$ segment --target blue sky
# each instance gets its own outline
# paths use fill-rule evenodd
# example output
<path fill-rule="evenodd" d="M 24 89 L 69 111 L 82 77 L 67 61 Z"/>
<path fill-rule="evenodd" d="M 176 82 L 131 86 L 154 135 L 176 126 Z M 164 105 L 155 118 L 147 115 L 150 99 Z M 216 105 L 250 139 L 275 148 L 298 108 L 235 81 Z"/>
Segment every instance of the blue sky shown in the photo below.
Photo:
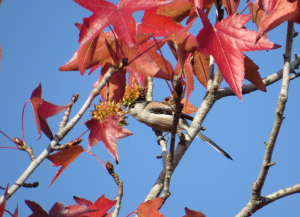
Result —
<path fill-rule="evenodd" d="M 267 93 L 257 91 L 243 96 L 242 102 L 234 96 L 224 98 L 217 102 L 202 124 L 207 129 L 204 133 L 230 154 L 235 161 L 228 160 L 202 141 L 196 138 L 172 176 L 170 190 L 172 194 L 160 211 L 166 216 L 184 216 L 184 207 L 202 212 L 207 216 L 234 216 L 246 205 L 251 195 L 251 187 L 258 175 L 261 166 L 265 148 L 263 142 L 268 140 L 274 122 L 276 106 L 280 89 L 280 82 L 267 87 Z M 30 97 L 33 90 L 42 82 L 43 99 L 58 105 L 67 104 L 74 93 L 79 93 L 79 99 L 73 108 L 71 117 L 76 114 L 92 89 L 92 84 L 98 79 L 99 70 L 88 76 L 80 76 L 79 72 L 61 72 L 57 69 L 69 60 L 78 48 L 78 30 L 73 24 L 92 14 L 71 0 L 59 1 L 26 1 L 18 0 L 12 1 L 4 0 L 0 7 L 0 45 L 2 49 L 2 56 L 0 68 L 0 129 L 11 137 L 21 137 L 21 114 L 23 105 Z M 21 217 L 32 214 L 23 200 L 32 200 L 38 203 L 48 212 L 56 201 L 69 205 L 74 204 L 73 196 L 83 197 L 94 202 L 103 194 L 111 200 L 117 195 L 117 187 L 113 180 L 95 158 L 83 153 L 67 168 L 51 187 L 47 189 L 58 168 L 50 166 L 50 162 L 46 159 L 26 182 L 40 182 L 39 188 L 33 189 L 22 188 L 7 202 L 7 209 L 13 212 L 18 204 Z M 124 182 L 124 193 L 120 216 L 125 216 L 136 209 L 145 198 L 154 184 L 162 168 L 162 161 L 155 158 L 162 152 L 151 129 L 130 117 L 128 129 L 135 135 L 118 141 L 119 165 L 115 165 L 115 170 Z M 299 123 L 299 101 L 300 79 L 291 81 L 289 95 L 281 131 L 279 135 L 272 159 L 277 164 L 270 169 L 262 194 L 266 195 L 300 182 L 299 161 L 300 146 Z M 264 78 L 282 68 L 287 22 L 275 29 L 268 33 L 268 38 L 275 43 L 282 45 L 282 48 L 266 52 L 248 52 L 247 55 L 260 67 L 259 71 Z M 7 149 L 0 149 L 0 186 L 14 183 L 31 162 L 25 152 Z M 253 216 L 294 216 L 300 212 L 299 207 L 300 195 L 293 195 L 275 202 L 260 210 Z M 25 136 L 27 144 L 32 146 L 37 157 L 50 142 L 45 135 L 39 140 L 31 105 L 27 107 L 25 113 Z M 170 94 L 164 81 L 155 78 L 154 100 L 161 101 Z M 62 142 L 67 142 L 81 135 L 87 128 L 81 123 L 89 118 L 88 112 Z M 196 81 L 195 89 L 189 100 L 196 106 L 200 106 L 206 90 Z M 91 149 L 101 160 L 113 162 L 112 158 L 101 143 Z M 57 132 L 58 125 L 62 118 L 61 114 L 48 120 L 53 133 Z M 203 26 L 198 18 L 190 31 L 196 35 Z M 14 146 L 8 139 L 0 135 L 0 146 Z M 299 52 L 300 42 L 299 36 L 294 39 L 293 54 Z M 166 57 L 175 65 L 174 59 L 167 50 L 163 50 Z M 81 144 L 87 150 L 87 134 Z M 134 13 L 137 20 L 141 18 L 142 12 Z M 242 11 L 246 5 L 244 1 L 237 10 Z M 248 28 L 256 30 L 255 26 L 249 23 Z M 299 25 L 295 24 L 295 30 L 300 31 Z M 213 8 L 210 18 L 214 22 Z M 99 97 L 93 103 L 99 103 Z M 228 86 L 224 81 L 222 86 Z"/>

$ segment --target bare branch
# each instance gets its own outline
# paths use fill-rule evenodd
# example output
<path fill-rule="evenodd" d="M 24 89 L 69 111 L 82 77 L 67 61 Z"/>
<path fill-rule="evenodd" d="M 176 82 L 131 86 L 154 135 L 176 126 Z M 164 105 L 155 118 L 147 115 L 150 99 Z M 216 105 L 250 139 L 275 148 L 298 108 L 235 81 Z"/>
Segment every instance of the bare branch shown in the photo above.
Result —
<path fill-rule="evenodd" d="M 271 161 L 272 156 L 275 145 L 281 126 L 282 122 L 284 118 L 283 115 L 288 97 L 289 80 L 290 67 L 290 63 L 291 53 L 293 38 L 293 22 L 288 21 L 288 26 L 286 44 L 286 49 L 284 57 L 284 62 L 282 82 L 281 89 L 276 110 L 275 119 L 272 131 L 268 142 L 266 146 L 266 149 L 262 165 L 261 170 L 257 179 L 252 186 L 252 194 L 251 198 L 249 202 L 240 212 L 237 216 L 250 216 L 256 211 L 269 203 L 268 198 L 261 196 L 261 191 L 265 182 L 270 166 L 272 166 Z"/>

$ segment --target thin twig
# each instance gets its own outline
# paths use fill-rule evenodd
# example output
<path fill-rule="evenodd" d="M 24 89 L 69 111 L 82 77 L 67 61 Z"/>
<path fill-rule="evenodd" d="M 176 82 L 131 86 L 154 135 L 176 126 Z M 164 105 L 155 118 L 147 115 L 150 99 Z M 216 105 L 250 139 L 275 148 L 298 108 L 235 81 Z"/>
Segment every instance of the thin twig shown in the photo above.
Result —
<path fill-rule="evenodd" d="M 117 200 L 117 201 L 115 205 L 115 209 L 111 216 L 112 217 L 117 217 L 121 208 L 121 204 L 123 193 L 123 181 L 119 180 L 119 178 L 118 174 L 114 172 L 114 169 L 113 164 L 111 164 L 108 160 L 106 163 L 106 168 L 110 175 L 112 176 L 116 183 L 118 187 L 118 193 L 116 198 L 114 199 Z"/>
<path fill-rule="evenodd" d="M 71 99 L 70 104 L 69 102 L 69 106 L 66 110 L 62 119 L 62 120 L 59 125 L 59 130 L 65 126 L 69 119 L 70 114 L 72 107 L 77 100 L 78 100 L 79 96 L 79 94 L 74 94 Z"/>
<path fill-rule="evenodd" d="M 284 118 L 283 115 L 288 97 L 289 80 L 290 67 L 290 63 L 291 53 L 293 38 L 293 27 L 294 23 L 289 21 L 288 24 L 286 44 L 286 48 L 284 58 L 284 63 L 283 72 L 282 83 L 275 115 L 275 119 L 271 134 L 268 142 L 266 146 L 266 149 L 261 169 L 259 175 L 257 179 L 252 186 L 252 194 L 251 198 L 249 202 L 237 215 L 239 217 L 251 216 L 255 212 L 267 204 L 268 204 L 267 198 L 261 196 L 261 192 L 265 182 L 270 166 L 272 156 L 276 141 Z"/>

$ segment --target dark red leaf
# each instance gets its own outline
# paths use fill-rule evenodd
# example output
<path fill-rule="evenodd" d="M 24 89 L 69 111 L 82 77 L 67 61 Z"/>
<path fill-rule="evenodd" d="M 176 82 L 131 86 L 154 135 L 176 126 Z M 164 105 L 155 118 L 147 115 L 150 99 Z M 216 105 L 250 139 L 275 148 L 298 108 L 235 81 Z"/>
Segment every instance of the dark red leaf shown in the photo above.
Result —
<path fill-rule="evenodd" d="M 83 151 L 84 150 L 82 146 L 78 145 L 73 145 L 75 146 L 71 146 L 67 149 L 60 150 L 60 151 L 54 154 L 48 156 L 47 158 L 51 161 L 53 166 L 62 166 L 59 170 L 55 175 L 49 186 L 50 187 L 53 183 L 64 170 L 68 165 L 80 155 Z"/>
<path fill-rule="evenodd" d="M 40 83 L 39 86 L 33 91 L 31 96 L 30 101 L 32 105 L 38 130 L 38 131 L 41 137 L 41 131 L 43 131 L 46 136 L 51 140 L 53 139 L 53 136 L 50 128 L 48 124 L 46 119 L 52 116 L 54 116 L 66 109 L 69 105 L 69 104 L 61 106 L 56 105 L 43 100 L 41 97 L 42 92 L 41 85 Z"/>
<path fill-rule="evenodd" d="M 90 131 L 89 138 L 88 143 L 89 141 L 89 145 L 88 150 L 92 147 L 96 145 L 101 141 L 104 143 L 106 149 L 114 158 L 117 164 L 118 162 L 117 141 L 117 139 L 120 139 L 128 136 L 133 135 L 132 132 L 123 127 L 119 125 L 120 121 L 124 119 L 125 114 L 117 114 L 115 115 L 110 115 L 106 117 L 100 121 L 93 119 L 88 120 L 85 124 L 87 124 L 86 125 Z"/>
<path fill-rule="evenodd" d="M 244 60 L 245 64 L 245 79 L 246 79 L 252 83 L 260 90 L 266 92 L 267 90 L 265 86 L 262 81 L 261 77 L 258 71 L 259 67 L 248 57 L 246 55 Z"/>

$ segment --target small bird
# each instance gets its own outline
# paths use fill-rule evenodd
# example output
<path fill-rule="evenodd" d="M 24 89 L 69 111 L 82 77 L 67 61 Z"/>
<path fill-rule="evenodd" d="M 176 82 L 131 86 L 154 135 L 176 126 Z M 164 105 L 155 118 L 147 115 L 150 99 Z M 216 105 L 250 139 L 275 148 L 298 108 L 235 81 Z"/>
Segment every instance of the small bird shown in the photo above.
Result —
<path fill-rule="evenodd" d="M 170 132 L 173 124 L 172 108 L 169 106 L 160 102 L 152 101 L 139 100 L 130 104 L 127 108 L 127 112 L 131 115 L 136 119 L 141 122 L 156 130 L 164 132 Z M 196 136 L 209 144 L 219 152 L 228 158 L 234 160 L 227 153 L 206 136 L 199 132 L 198 132 Z M 178 124 L 179 128 L 183 130 L 188 130 L 190 126 L 186 119 L 193 121 L 193 117 L 183 112 L 182 111 L 181 116 Z"/>

